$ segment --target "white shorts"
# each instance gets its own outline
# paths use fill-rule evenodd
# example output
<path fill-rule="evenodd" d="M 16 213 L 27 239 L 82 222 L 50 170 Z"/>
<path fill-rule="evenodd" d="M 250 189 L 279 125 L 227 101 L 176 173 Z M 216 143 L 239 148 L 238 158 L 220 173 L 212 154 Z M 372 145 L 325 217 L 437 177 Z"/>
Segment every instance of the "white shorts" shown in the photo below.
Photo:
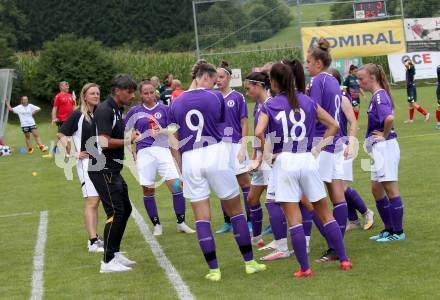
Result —
<path fill-rule="evenodd" d="M 400 149 L 398 144 L 397 139 L 391 139 L 373 145 L 372 149 L 372 153 L 371 180 L 374 181 L 381 182 L 398 181 L 398 169 L 400 158 Z"/>
<path fill-rule="evenodd" d="M 217 196 L 222 200 L 231 199 L 239 195 L 239 188 L 235 173 L 229 161 L 229 153 L 224 142 L 184 152 L 182 156 L 182 168 L 183 190 L 184 197 L 193 202 L 209 199 L 211 188 Z"/>
<path fill-rule="evenodd" d="M 249 170 L 249 157 L 247 152 L 246 151 L 246 156 L 244 161 L 240 164 L 238 160 L 238 155 L 240 151 L 241 147 L 241 145 L 236 143 L 225 142 L 225 143 L 229 149 L 230 158 L 230 162 L 236 175 L 241 175 L 239 174 L 247 173 Z"/>
<path fill-rule="evenodd" d="M 93 183 L 92 182 L 89 177 L 88 173 L 88 169 L 89 159 L 87 158 L 88 159 L 77 160 L 77 171 L 83 195 L 84 198 L 91 197 L 99 197 L 99 195 L 96 190 Z"/>
<path fill-rule="evenodd" d="M 272 200 L 269 202 L 274 202 L 276 198 L 275 195 L 276 190 L 275 187 L 275 183 L 273 179 L 273 175 L 272 171 L 273 170 L 269 171 L 268 181 L 266 193 L 266 200 Z"/>
<path fill-rule="evenodd" d="M 344 176 L 343 163 L 344 159 L 343 150 L 335 153 L 331 153 L 326 151 L 321 151 L 318 157 L 319 169 L 319 173 L 323 181 L 330 183 L 334 180 L 338 179 L 342 180 Z"/>
<path fill-rule="evenodd" d="M 317 162 L 311 153 L 292 153 L 284 152 L 279 154 L 274 163 L 272 171 L 273 175 L 273 180 L 275 187 L 275 202 L 290 202 L 299 203 L 303 194 L 312 202 L 316 202 L 326 197 L 326 191 L 318 170 L 318 166 Z"/>
<path fill-rule="evenodd" d="M 139 181 L 140 185 L 145 186 L 150 186 L 154 185 L 157 173 L 161 176 L 163 180 L 169 180 L 179 178 L 179 175 L 170 150 L 166 148 L 162 147 L 154 146 L 150 146 L 152 147 L 145 148 L 138 151 L 136 157 L 136 166 L 139 177 Z"/>
<path fill-rule="evenodd" d="M 345 181 L 349 181 L 352 182 L 353 180 L 353 158 L 347 159 L 344 158 L 343 163 L 343 178 L 341 178 Z M 348 145 L 344 144 L 343 149 L 343 154 Z"/>

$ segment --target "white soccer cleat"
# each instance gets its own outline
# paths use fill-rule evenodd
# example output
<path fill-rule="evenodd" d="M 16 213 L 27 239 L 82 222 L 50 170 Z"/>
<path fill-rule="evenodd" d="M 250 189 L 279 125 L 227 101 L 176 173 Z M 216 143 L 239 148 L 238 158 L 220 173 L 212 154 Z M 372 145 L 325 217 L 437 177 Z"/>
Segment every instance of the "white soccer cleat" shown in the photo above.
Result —
<path fill-rule="evenodd" d="M 285 251 L 275 250 L 274 251 L 267 255 L 260 258 L 261 261 L 272 261 L 276 260 L 290 257 L 291 254 L 289 250 Z"/>
<path fill-rule="evenodd" d="M 346 232 L 349 231 L 359 229 L 361 229 L 361 225 L 359 220 L 355 220 L 357 221 L 348 221 L 346 227 Z"/>
<path fill-rule="evenodd" d="M 363 228 L 364 230 L 368 230 L 373 226 L 374 220 L 374 212 L 369 209 L 368 209 L 366 213 L 363 215 L 364 219 L 364 224 Z"/>
<path fill-rule="evenodd" d="M 265 246 L 258 249 L 258 251 L 267 250 L 273 250 L 277 249 L 276 242 L 274 239 L 273 241 L 268 244 Z"/>
<path fill-rule="evenodd" d="M 116 252 L 114 253 L 115 257 L 113 260 L 116 260 L 116 262 L 126 267 L 131 267 L 135 265 L 136 263 L 136 262 L 129 259 L 124 255 L 120 252 Z"/>
<path fill-rule="evenodd" d="M 155 236 L 159 236 L 163 234 L 162 226 L 160 224 L 156 224 L 154 227 L 153 234 Z"/>
<path fill-rule="evenodd" d="M 195 233 L 196 231 L 192 229 L 184 222 L 183 222 L 179 224 L 177 224 L 177 232 L 183 233 L 187 233 L 192 234 L 190 233 Z"/>
<path fill-rule="evenodd" d="M 93 253 L 103 253 L 104 251 L 103 245 L 100 244 L 98 239 L 94 244 L 91 244 L 90 239 L 87 244 L 88 252 Z"/>
<path fill-rule="evenodd" d="M 309 255 L 310 251 L 310 242 L 311 236 L 305 236 L 306 238 L 306 251 Z"/>
<path fill-rule="evenodd" d="M 252 237 L 251 238 L 251 242 L 253 246 L 256 246 L 260 248 L 265 246 L 265 244 L 263 240 L 261 234 L 260 236 Z"/>
<path fill-rule="evenodd" d="M 428 121 L 430 117 L 430 113 L 427 113 L 425 116 L 425 122 L 427 122 Z"/>
<path fill-rule="evenodd" d="M 102 240 L 98 237 L 98 239 L 96 243 L 98 243 L 99 246 L 103 248 L 104 248 L 104 241 Z"/>
<path fill-rule="evenodd" d="M 104 261 L 101 261 L 100 273 L 104 273 L 123 272 L 130 271 L 133 269 L 129 267 L 127 267 L 117 262 L 116 257 L 106 264 Z"/>

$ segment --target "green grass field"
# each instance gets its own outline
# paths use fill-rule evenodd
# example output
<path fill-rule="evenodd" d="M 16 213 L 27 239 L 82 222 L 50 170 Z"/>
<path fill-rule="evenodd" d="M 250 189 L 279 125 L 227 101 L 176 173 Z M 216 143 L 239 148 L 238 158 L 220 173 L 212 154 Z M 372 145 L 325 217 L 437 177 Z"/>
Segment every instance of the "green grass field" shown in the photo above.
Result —
<path fill-rule="evenodd" d="M 434 88 L 419 88 L 420 102 L 434 116 L 427 124 L 418 113 L 413 125 L 402 124 L 407 115 L 407 106 L 403 90 L 395 90 L 396 114 L 395 126 L 401 148 L 400 187 L 405 206 L 404 224 L 407 235 L 407 241 L 387 244 L 379 244 L 368 240 L 369 236 L 383 228 L 378 217 L 372 231 L 351 231 L 346 234 L 346 247 L 355 267 L 349 272 L 339 271 L 336 263 L 321 264 L 311 263 L 316 276 L 306 279 L 295 279 L 290 276 L 298 267 L 295 257 L 270 263 L 266 272 L 249 276 L 245 274 L 241 257 L 231 234 L 216 236 L 217 254 L 224 278 L 218 283 L 207 282 L 203 277 L 207 269 L 195 236 L 178 234 L 175 229 L 175 219 L 170 195 L 163 186 L 157 192 L 159 211 L 165 234 L 157 239 L 166 254 L 196 298 L 203 299 L 395 299 L 436 298 L 440 293 L 438 270 L 440 266 L 438 251 L 440 160 L 438 156 L 440 148 L 440 132 L 435 129 L 434 113 L 436 105 Z M 12 157 L 0 157 L 0 244 L 0 299 L 27 299 L 31 294 L 32 266 L 40 211 L 48 210 L 48 233 L 45 251 L 44 280 L 44 299 L 176 299 L 177 295 L 163 270 L 159 267 L 135 222 L 130 218 L 122 244 L 122 251 L 138 262 L 133 271 L 122 274 L 99 274 L 100 255 L 87 253 L 86 236 L 82 217 L 83 202 L 75 168 L 73 181 L 66 180 L 62 169 L 56 167 L 53 160 L 42 158 L 39 152 L 29 155 L 15 152 Z M 370 208 L 377 213 L 369 188 L 369 173 L 360 170 L 360 159 L 367 156 L 363 153 L 355 160 L 355 188 L 359 191 Z M 150 225 L 143 206 L 141 190 L 133 176 L 125 169 L 124 174 L 128 184 L 131 199 L 146 221 Z M 16 150 L 25 143 L 15 117 L 7 128 L 6 142 Z M 39 114 L 37 121 L 43 140 L 47 143 L 54 138 L 56 128 L 49 126 L 47 112 Z M 312 236 L 310 261 L 319 256 L 325 247 L 323 239 L 314 228 Z M 223 223 L 218 199 L 212 199 L 213 229 L 218 228 Z M 365 134 L 367 101 L 363 100 L 360 122 L 361 136 Z M 194 227 L 191 209 L 187 203 L 187 223 Z M 99 231 L 102 235 L 104 213 L 101 207 Z M 30 214 L 12 217 L 6 215 L 26 213 Z M 265 236 L 266 243 L 272 240 L 272 236 Z M 257 258 L 264 254 L 255 252 Z M 31 176 L 34 170 L 38 176 Z M 268 223 L 266 214 L 264 224 Z"/>

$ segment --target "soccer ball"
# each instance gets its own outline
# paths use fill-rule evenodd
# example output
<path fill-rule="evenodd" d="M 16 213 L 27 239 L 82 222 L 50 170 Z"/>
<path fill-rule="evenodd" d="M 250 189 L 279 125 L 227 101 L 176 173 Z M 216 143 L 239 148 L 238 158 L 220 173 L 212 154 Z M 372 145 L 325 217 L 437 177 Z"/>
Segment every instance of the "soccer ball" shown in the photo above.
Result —
<path fill-rule="evenodd" d="M 11 155 L 12 152 L 11 151 L 10 147 L 5 145 L 0 145 L 0 156 L 7 156 Z"/>

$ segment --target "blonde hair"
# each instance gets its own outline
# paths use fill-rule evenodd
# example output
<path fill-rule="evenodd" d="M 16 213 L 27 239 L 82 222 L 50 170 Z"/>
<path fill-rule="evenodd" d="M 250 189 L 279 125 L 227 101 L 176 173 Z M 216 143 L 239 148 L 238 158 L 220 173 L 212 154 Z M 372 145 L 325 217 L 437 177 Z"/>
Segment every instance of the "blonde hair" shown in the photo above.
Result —
<path fill-rule="evenodd" d="M 80 110 L 81 112 L 84 116 L 86 120 L 90 123 L 91 121 L 90 117 L 88 113 L 89 112 L 89 108 L 86 102 L 86 95 L 89 89 L 93 87 L 100 89 L 99 85 L 98 85 L 95 83 L 88 83 L 83 86 L 83 87 L 80 94 Z"/>
<path fill-rule="evenodd" d="M 391 90 L 390 85 L 387 78 L 384 70 L 381 65 L 370 63 L 369 63 L 360 68 L 363 69 L 370 75 L 374 77 L 376 81 L 380 86 L 383 89 L 387 92 L 391 100 L 392 107 L 394 108 L 394 102 L 391 94 Z"/>

